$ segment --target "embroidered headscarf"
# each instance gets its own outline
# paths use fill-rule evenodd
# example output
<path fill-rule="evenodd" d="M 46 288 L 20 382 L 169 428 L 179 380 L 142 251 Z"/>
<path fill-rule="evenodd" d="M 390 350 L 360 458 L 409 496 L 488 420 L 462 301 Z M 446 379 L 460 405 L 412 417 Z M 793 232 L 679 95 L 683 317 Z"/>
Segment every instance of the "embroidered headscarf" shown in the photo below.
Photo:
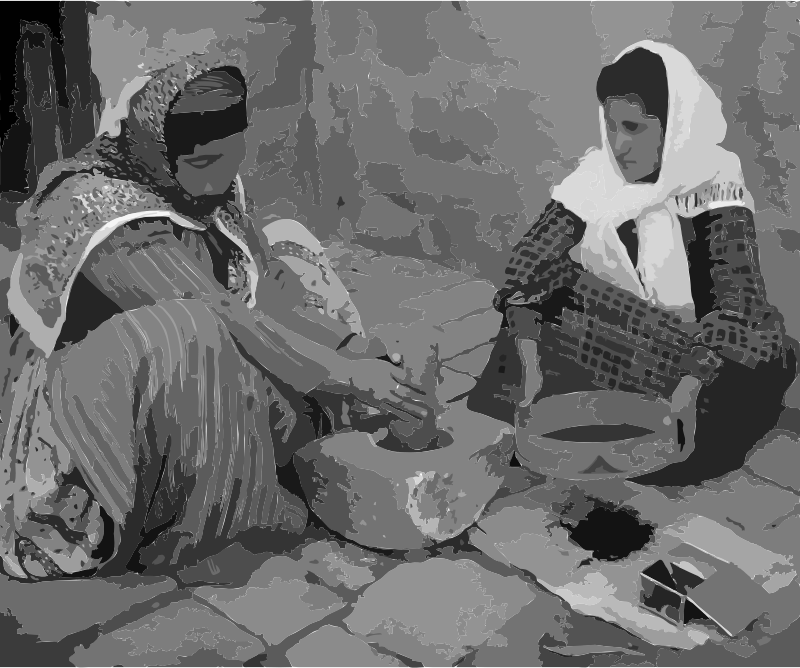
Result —
<path fill-rule="evenodd" d="M 753 209 L 752 197 L 745 189 L 738 156 L 720 147 L 727 129 L 720 102 L 708 84 L 698 74 L 688 58 L 668 44 L 645 40 L 632 45 L 619 54 L 614 62 L 633 49 L 644 48 L 660 56 L 666 68 L 669 90 L 669 108 L 659 177 L 655 183 L 627 184 L 614 158 L 607 135 L 603 106 L 598 107 L 603 147 L 590 149 L 582 159 L 578 168 L 553 190 L 552 197 L 585 220 L 587 228 L 580 250 L 580 260 L 586 270 L 640 296 L 673 310 L 693 310 L 687 260 L 683 248 L 678 214 L 689 215 L 701 203 L 717 206 L 735 204 Z M 640 245 L 638 266 L 634 267 L 616 231 L 621 224 L 632 219 L 637 221 Z"/>
<path fill-rule="evenodd" d="M 213 224 L 241 250 L 243 279 L 249 307 L 254 307 L 258 270 L 248 246 L 258 249 L 258 240 L 254 230 L 246 223 L 243 187 L 238 177 L 229 192 L 216 198 L 204 198 L 202 211 L 177 182 L 172 173 L 164 136 L 165 122 L 171 104 L 190 82 L 202 74 L 234 64 L 226 59 L 201 54 L 186 56 L 162 69 L 150 72 L 147 83 L 130 97 L 128 115 L 119 136 L 101 135 L 72 159 L 54 163 L 44 170 L 36 194 L 18 210 L 17 216 L 22 235 L 22 246 L 13 269 L 8 297 L 10 309 L 36 345 L 49 355 L 53 350 L 66 317 L 66 304 L 76 275 L 89 252 L 120 226 L 137 218 L 166 217 L 186 228 L 200 231 Z M 212 215 L 207 209 L 210 199 L 217 205 Z"/>
<path fill-rule="evenodd" d="M 190 200 L 171 174 L 165 141 L 165 126 L 171 106 L 188 84 L 202 75 L 219 69 L 237 67 L 233 61 L 205 54 L 187 55 L 165 67 L 148 72 L 145 85 L 132 93 L 127 101 L 128 113 L 120 132 L 112 132 L 107 123 L 100 123 L 107 130 L 71 159 L 54 163 L 43 171 L 34 200 L 39 201 L 51 192 L 54 184 L 62 175 L 97 170 L 106 176 L 132 181 L 168 201 L 174 207 L 186 206 Z M 195 212 L 188 210 L 189 216 Z M 124 100 L 118 106 L 125 105 Z"/>

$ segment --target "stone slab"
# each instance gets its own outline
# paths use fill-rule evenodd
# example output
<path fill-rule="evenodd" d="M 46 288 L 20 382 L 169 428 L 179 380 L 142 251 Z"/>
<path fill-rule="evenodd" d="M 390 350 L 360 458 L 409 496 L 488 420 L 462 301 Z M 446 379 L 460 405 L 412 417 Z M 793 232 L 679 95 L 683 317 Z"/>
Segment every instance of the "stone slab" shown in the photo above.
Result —
<path fill-rule="evenodd" d="M 80 646 L 72 657 L 71 662 L 78 668 L 96 668 L 108 666 L 122 666 L 126 668 L 139 668 L 143 666 L 185 666 L 193 668 L 224 666 L 240 666 L 253 657 L 264 652 L 264 644 L 197 601 L 188 600 L 174 603 L 122 628 L 102 636 L 85 649 Z"/>
<path fill-rule="evenodd" d="M 337 626 L 324 626 L 304 638 L 286 653 L 286 657 L 294 668 L 402 668 L 402 664 L 396 659 L 377 652 L 364 642 Z"/>
<path fill-rule="evenodd" d="M 784 430 L 776 430 L 748 455 L 746 464 L 748 468 L 759 477 L 769 480 L 800 493 L 800 436 L 790 431 Z"/>
<path fill-rule="evenodd" d="M 335 258 L 331 258 L 331 264 L 347 290 L 352 296 L 353 302 L 358 309 L 365 327 L 371 329 L 381 323 L 414 324 L 419 318 L 419 311 L 413 307 L 413 301 L 431 293 L 446 291 L 460 284 L 471 281 L 468 275 L 439 266 L 432 262 L 422 262 L 407 258 L 379 255 L 361 251 L 348 252 L 344 249 L 330 249 L 328 253 L 334 252 Z M 399 308 L 408 301 L 412 301 L 411 308 Z M 434 297 L 427 300 L 435 305 L 440 301 Z"/>
<path fill-rule="evenodd" d="M 707 481 L 701 485 L 688 487 L 680 490 L 673 499 L 676 509 L 686 513 L 691 513 L 707 517 L 737 532 L 760 545 L 769 546 L 769 529 L 772 524 L 800 510 L 800 496 L 789 491 L 754 477 L 744 470 L 738 470 L 720 478 Z"/>
<path fill-rule="evenodd" d="M 473 349 L 492 340 L 496 336 L 503 318 L 495 309 L 488 309 L 481 312 L 444 323 L 437 327 L 444 333 L 439 348 L 439 353 L 443 359 L 451 358 Z"/>
<path fill-rule="evenodd" d="M 218 587 L 201 587 L 194 591 L 196 595 L 237 623 L 264 639 L 270 645 L 276 645 L 298 631 L 321 620 L 345 606 L 344 602 L 335 594 L 325 587 L 309 583 L 306 579 L 307 569 L 289 557 L 279 556 L 267 560 L 250 578 L 246 586 L 233 589 Z"/>
<path fill-rule="evenodd" d="M 496 288 L 488 282 L 470 280 L 445 289 L 439 290 L 403 301 L 400 305 L 400 309 L 417 314 L 417 319 L 423 319 L 425 324 L 434 327 L 441 327 L 449 323 L 461 320 L 470 315 L 477 315 L 480 311 L 487 312 L 492 308 L 492 300 Z M 500 319 L 500 313 L 494 312 L 496 317 Z"/>
<path fill-rule="evenodd" d="M 783 398 L 784 405 L 788 408 L 793 408 L 796 410 L 800 409 L 800 378 L 795 378 L 795 380 L 786 392 Z"/>
<path fill-rule="evenodd" d="M 181 583 L 197 587 L 205 585 L 227 585 L 244 586 L 250 578 L 272 554 L 254 554 L 245 549 L 240 543 L 234 543 L 220 552 L 197 563 L 183 568 L 177 576 Z"/>
<path fill-rule="evenodd" d="M 56 642 L 95 625 L 99 626 L 134 607 L 175 589 L 175 581 L 167 578 L 141 576 L 131 574 L 116 578 L 101 578 L 47 581 L 43 582 L 21 582 L 0 577 L 0 612 L 14 617 L 20 626 L 18 633 L 32 635 L 44 642 Z"/>
<path fill-rule="evenodd" d="M 447 369 L 440 369 L 439 373 L 441 374 L 442 382 L 436 386 L 436 398 L 440 404 L 447 404 L 457 400 L 463 399 L 465 394 L 475 387 L 475 380 L 472 376 Z"/>
<path fill-rule="evenodd" d="M 393 560 L 362 549 L 356 545 L 342 541 L 324 540 L 314 542 L 299 549 L 293 555 L 303 567 L 321 579 L 327 587 L 341 592 L 346 591 L 357 592 L 397 565 Z"/>
<path fill-rule="evenodd" d="M 352 632 L 369 643 L 411 659 L 431 668 L 449 666 L 486 641 L 512 617 L 538 596 L 524 580 L 514 576 L 502 576 L 487 570 L 472 561 L 434 558 L 424 562 L 398 566 L 368 588 L 351 613 L 344 621 Z"/>
<path fill-rule="evenodd" d="M 455 371 L 468 374 L 474 378 L 479 378 L 489 361 L 489 357 L 492 353 L 492 344 L 488 343 L 474 349 L 447 360 L 443 360 L 444 366 Z"/>
<path fill-rule="evenodd" d="M 508 621 L 486 642 L 478 648 L 472 659 L 472 665 L 484 668 L 531 668 L 535 666 L 621 666 L 630 664 L 617 662 L 625 655 L 646 656 L 656 654 L 652 646 L 617 626 L 596 618 L 583 616 L 572 611 L 566 603 L 556 596 L 537 592 L 536 599 L 524 607 Z M 570 661 L 559 660 L 554 652 L 547 651 L 548 647 L 565 656 L 579 657 Z"/>

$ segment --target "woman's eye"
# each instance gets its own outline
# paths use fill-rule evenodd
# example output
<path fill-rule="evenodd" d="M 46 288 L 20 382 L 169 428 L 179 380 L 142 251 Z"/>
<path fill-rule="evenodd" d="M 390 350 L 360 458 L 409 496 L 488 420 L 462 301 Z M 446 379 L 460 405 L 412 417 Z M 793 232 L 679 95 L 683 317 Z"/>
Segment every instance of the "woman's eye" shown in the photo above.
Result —
<path fill-rule="evenodd" d="M 634 122 L 628 121 L 626 121 L 622 123 L 622 124 L 625 129 L 629 131 L 636 131 L 638 127 L 638 124 Z"/>
<path fill-rule="evenodd" d="M 184 162 L 195 168 L 201 169 L 206 167 L 212 164 L 221 158 L 222 154 L 216 155 L 209 155 L 199 156 L 194 158 L 184 159 Z"/>

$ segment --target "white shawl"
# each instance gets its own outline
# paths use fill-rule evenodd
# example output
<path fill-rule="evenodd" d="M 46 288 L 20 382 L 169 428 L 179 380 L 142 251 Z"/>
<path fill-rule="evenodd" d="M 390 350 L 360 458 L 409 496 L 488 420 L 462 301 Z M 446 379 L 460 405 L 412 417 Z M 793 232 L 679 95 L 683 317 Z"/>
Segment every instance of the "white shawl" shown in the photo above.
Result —
<path fill-rule="evenodd" d="M 588 226 L 579 252 L 584 268 L 618 286 L 664 307 L 687 314 L 694 313 L 687 261 L 677 214 L 694 215 L 704 209 L 686 205 L 689 199 L 708 208 L 735 204 L 753 209 L 752 197 L 745 190 L 738 156 L 718 146 L 724 139 L 727 125 L 721 110 L 721 103 L 710 87 L 697 73 L 689 60 L 670 45 L 646 40 L 629 46 L 615 59 L 640 46 L 662 56 L 667 72 L 669 89 L 669 108 L 659 180 L 653 184 L 627 184 L 613 156 L 606 131 L 603 107 L 598 106 L 603 147 L 588 150 L 578 168 L 553 190 L 552 197 L 584 220 Z M 634 267 L 616 231 L 621 224 L 630 219 L 636 220 L 639 238 L 638 267 Z"/>

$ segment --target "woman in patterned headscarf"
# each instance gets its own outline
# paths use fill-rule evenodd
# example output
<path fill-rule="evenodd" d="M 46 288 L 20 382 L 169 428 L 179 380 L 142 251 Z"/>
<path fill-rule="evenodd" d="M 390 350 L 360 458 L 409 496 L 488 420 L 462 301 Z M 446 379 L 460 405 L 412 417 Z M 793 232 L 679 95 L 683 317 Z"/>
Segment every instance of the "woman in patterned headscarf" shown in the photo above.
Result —
<path fill-rule="evenodd" d="M 344 358 L 327 341 L 301 336 L 284 326 L 271 308 L 280 281 L 263 279 L 278 260 L 302 278 L 308 304 L 327 312 L 342 347 L 354 336 L 363 335 L 359 316 L 313 235 L 295 221 L 274 221 L 258 236 L 237 170 L 245 154 L 246 84 L 233 64 L 202 55 L 188 57 L 151 74 L 145 86 L 130 98 L 130 110 L 118 136 L 102 136 L 69 161 L 57 163 L 45 170 L 36 193 L 17 213 L 24 240 L 12 270 L 8 304 L 20 326 L 11 343 L 0 398 L 5 435 L 0 453 L 0 561 L 9 575 L 27 580 L 167 567 L 211 552 L 237 533 L 254 525 L 303 529 L 306 515 L 301 501 L 279 486 L 277 470 L 289 461 L 294 443 L 303 444 L 316 436 L 312 423 L 302 418 L 309 405 L 305 395 L 318 386 L 355 395 L 368 404 L 416 414 L 423 410 L 407 396 L 403 371 L 382 360 Z"/>

